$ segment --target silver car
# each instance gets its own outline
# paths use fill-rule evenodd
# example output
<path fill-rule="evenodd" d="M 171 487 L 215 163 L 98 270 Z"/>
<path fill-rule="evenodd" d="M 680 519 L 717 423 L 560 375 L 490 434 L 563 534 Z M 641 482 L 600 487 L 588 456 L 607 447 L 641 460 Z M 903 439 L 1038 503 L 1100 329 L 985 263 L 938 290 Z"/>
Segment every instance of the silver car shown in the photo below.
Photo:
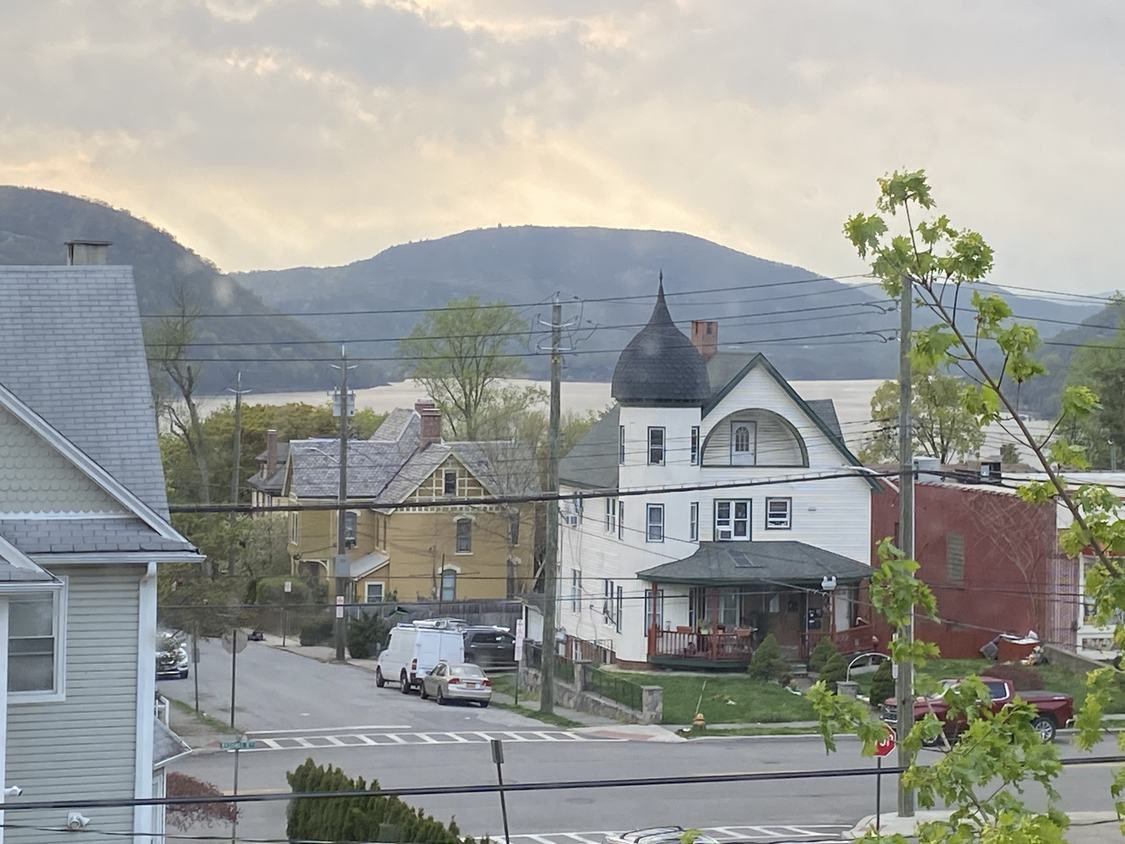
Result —
<path fill-rule="evenodd" d="M 477 702 L 483 709 L 489 705 L 492 692 L 491 683 L 482 669 L 476 664 L 455 664 L 442 661 L 438 663 L 422 680 L 421 689 L 421 699 L 435 698 L 439 705 L 444 705 L 450 701 L 460 701 Z"/>

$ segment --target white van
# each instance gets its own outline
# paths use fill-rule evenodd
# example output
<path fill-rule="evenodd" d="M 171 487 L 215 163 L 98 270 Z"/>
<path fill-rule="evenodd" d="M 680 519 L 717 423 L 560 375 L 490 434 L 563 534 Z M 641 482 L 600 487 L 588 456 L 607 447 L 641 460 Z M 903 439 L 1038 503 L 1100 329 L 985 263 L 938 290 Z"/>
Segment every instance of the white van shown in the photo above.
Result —
<path fill-rule="evenodd" d="M 438 662 L 444 661 L 453 664 L 464 663 L 464 634 L 458 629 L 421 622 L 411 624 L 399 624 L 391 630 L 388 647 L 379 654 L 376 670 L 376 684 L 380 689 L 388 682 L 399 682 L 402 694 L 408 694 L 413 687 L 420 686 L 424 676 L 429 673 Z"/>

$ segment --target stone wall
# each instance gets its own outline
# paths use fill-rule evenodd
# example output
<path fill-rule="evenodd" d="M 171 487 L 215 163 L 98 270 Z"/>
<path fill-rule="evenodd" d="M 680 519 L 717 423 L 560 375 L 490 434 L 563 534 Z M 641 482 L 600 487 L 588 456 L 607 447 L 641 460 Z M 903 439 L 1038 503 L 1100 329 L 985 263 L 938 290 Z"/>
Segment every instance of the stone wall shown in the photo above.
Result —
<path fill-rule="evenodd" d="M 588 690 L 591 663 L 579 661 L 574 663 L 574 683 L 556 677 L 554 682 L 555 700 L 560 706 L 582 712 L 615 719 L 624 723 L 639 724 L 660 724 L 662 720 L 662 686 L 642 686 L 642 711 L 634 710 L 616 701 L 595 694 Z M 521 666 L 518 677 L 519 688 L 524 691 L 538 692 L 542 684 L 541 672 L 537 669 Z"/>
<path fill-rule="evenodd" d="M 1050 664 L 1057 665 L 1071 671 L 1079 673 L 1087 673 L 1096 669 L 1106 667 L 1104 663 L 1052 645 L 1048 644 L 1043 647 Z"/>

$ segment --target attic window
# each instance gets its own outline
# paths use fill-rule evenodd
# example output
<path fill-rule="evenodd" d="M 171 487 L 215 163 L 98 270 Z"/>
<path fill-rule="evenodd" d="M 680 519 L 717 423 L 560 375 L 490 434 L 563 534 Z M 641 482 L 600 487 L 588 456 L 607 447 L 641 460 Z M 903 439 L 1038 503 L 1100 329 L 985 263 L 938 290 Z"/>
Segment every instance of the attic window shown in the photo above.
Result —
<path fill-rule="evenodd" d="M 445 470 L 443 474 L 443 494 L 446 496 L 456 496 L 458 483 L 458 472 L 455 470 Z"/>

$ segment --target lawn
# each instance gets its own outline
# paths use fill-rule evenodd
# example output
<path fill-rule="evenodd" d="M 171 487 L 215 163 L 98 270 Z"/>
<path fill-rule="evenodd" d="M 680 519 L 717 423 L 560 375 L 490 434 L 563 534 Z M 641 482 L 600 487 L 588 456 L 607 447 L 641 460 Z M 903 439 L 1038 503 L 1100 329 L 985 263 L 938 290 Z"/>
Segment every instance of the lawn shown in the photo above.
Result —
<path fill-rule="evenodd" d="M 1076 709 L 1080 707 L 1086 697 L 1086 675 L 1068 670 L 1060 666 L 1048 665 L 1033 667 L 1043 678 L 1043 685 L 1046 690 L 1069 694 L 1074 698 Z M 935 679 L 947 679 L 961 677 L 971 673 L 985 676 L 993 664 L 983 659 L 939 659 L 927 663 L 921 672 Z M 1113 689 L 1110 700 L 1106 708 L 1107 713 L 1116 714 L 1125 713 L 1125 684 L 1118 682 Z M 855 677 L 859 685 L 860 693 L 865 695 L 869 693 L 872 674 L 863 674 Z"/>
<path fill-rule="evenodd" d="M 697 711 L 702 711 L 708 724 L 739 723 L 769 723 L 815 720 L 815 714 L 810 703 L 803 697 L 787 691 L 777 684 L 749 679 L 744 675 L 719 674 L 711 676 L 687 675 L 669 672 L 637 673 L 622 672 L 622 676 L 641 685 L 658 685 L 663 687 L 663 724 L 690 725 Z"/>

